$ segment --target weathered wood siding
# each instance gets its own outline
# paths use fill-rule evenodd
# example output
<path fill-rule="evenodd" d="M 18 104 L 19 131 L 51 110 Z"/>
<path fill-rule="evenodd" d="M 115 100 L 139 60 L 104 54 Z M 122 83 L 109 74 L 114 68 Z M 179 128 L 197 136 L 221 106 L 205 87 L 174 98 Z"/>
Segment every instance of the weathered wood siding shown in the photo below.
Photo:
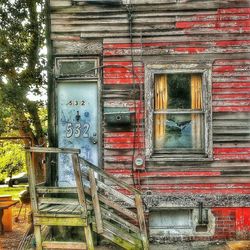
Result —
<path fill-rule="evenodd" d="M 139 172 L 132 172 L 132 165 L 134 148 L 144 148 L 144 131 L 137 132 L 135 137 L 132 126 L 122 131 L 117 128 L 108 128 L 104 122 L 103 131 L 104 144 L 103 155 L 105 169 L 131 184 L 135 184 L 145 190 L 160 193 L 245 194 L 250 194 L 250 62 L 250 1 L 151 1 L 141 0 L 132 2 L 136 3 L 131 10 L 132 17 L 133 44 L 130 43 L 129 34 L 128 8 L 124 6 L 95 6 L 73 1 L 74 7 L 71 0 L 51 0 L 51 35 L 54 56 L 67 55 L 98 55 L 104 67 L 102 77 L 102 107 L 127 107 L 132 111 L 136 111 L 136 121 L 140 121 L 143 128 L 145 116 L 143 104 L 140 100 L 139 95 L 140 85 L 144 85 L 144 68 L 149 63 L 164 63 L 179 62 L 212 63 L 213 150 L 214 161 L 176 162 L 157 160 L 147 161 L 145 171 Z M 133 55 L 136 75 L 133 80 L 131 55 Z"/>

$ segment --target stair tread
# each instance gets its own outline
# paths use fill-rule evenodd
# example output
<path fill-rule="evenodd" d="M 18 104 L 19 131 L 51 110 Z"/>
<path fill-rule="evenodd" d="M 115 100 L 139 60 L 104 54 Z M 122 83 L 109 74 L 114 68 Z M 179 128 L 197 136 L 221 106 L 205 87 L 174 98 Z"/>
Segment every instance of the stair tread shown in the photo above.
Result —
<path fill-rule="evenodd" d="M 81 209 L 80 205 L 78 205 L 72 204 L 74 205 L 66 204 L 48 204 L 48 206 L 44 207 L 43 207 L 39 210 L 41 214 L 42 213 L 47 213 L 64 214 L 76 214 L 80 215 L 81 213 Z"/>
<path fill-rule="evenodd" d="M 82 242 L 75 242 L 59 241 L 44 241 L 42 244 L 42 245 L 44 248 L 55 249 L 74 249 L 83 250 L 87 249 L 86 243 Z"/>

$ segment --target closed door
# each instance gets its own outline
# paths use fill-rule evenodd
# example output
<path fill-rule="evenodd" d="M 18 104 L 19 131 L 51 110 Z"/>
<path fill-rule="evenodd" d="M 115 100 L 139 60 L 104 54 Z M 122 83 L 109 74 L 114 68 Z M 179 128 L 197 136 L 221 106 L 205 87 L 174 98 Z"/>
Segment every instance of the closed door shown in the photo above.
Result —
<path fill-rule="evenodd" d="M 57 92 L 58 94 L 58 146 L 61 148 L 76 148 L 81 150 L 80 156 L 91 162 L 95 165 L 98 165 L 98 112 L 97 102 L 98 98 L 97 87 L 97 82 L 85 82 L 81 83 L 75 82 L 66 82 L 62 83 L 59 83 Z M 58 161 L 58 182 L 59 186 L 70 186 L 75 183 L 72 164 L 70 155 L 60 154 Z"/>

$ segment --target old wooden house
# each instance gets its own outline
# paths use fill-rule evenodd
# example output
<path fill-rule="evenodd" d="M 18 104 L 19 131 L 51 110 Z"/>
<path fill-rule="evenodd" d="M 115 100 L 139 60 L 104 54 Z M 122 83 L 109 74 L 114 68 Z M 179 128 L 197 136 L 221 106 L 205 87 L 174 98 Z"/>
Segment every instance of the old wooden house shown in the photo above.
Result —
<path fill-rule="evenodd" d="M 48 4 L 50 57 L 49 108 L 50 119 L 49 130 L 50 145 L 54 147 L 80 149 L 80 156 L 117 180 L 123 181 L 142 193 L 146 223 L 146 228 L 150 241 L 163 243 L 173 239 L 194 240 L 247 239 L 250 235 L 250 70 L 250 0 L 201 0 L 50 0 Z M 56 167 L 51 168 L 49 179 L 60 187 L 72 187 L 75 181 L 69 157 L 59 156 Z M 131 226 L 133 216 L 127 212 L 123 218 L 125 224 Z M 121 185 L 116 191 L 129 197 L 131 192 Z M 113 185 L 108 181 L 102 183 L 108 188 L 116 186 L 117 182 Z M 126 200 L 132 210 L 134 203 Z"/>

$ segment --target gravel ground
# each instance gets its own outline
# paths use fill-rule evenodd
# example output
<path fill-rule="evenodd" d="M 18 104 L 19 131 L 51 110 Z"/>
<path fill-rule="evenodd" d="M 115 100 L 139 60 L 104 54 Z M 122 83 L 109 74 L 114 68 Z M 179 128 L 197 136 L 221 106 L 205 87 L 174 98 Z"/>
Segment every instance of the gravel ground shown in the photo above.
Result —
<path fill-rule="evenodd" d="M 5 232 L 3 236 L 2 234 L 0 237 L 0 250 L 17 250 L 19 243 L 21 240 L 28 227 L 28 219 L 29 207 L 26 207 L 26 217 L 25 214 L 25 206 L 23 206 L 18 222 L 15 222 L 15 218 L 17 217 L 20 206 L 20 203 L 18 203 L 15 207 L 14 205 L 12 209 L 13 221 L 12 228 L 12 232 Z"/>

